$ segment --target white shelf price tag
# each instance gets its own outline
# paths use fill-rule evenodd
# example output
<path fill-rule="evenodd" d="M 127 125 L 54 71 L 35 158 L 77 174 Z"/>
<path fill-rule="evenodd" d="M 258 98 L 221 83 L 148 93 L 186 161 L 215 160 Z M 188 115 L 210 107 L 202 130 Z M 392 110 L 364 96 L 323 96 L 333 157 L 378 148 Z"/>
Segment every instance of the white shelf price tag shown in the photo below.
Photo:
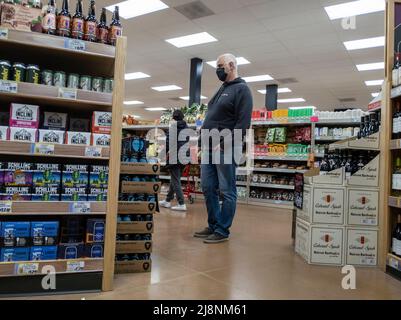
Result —
<path fill-rule="evenodd" d="M 85 156 L 88 157 L 101 157 L 102 153 L 102 149 L 101 147 L 89 146 L 85 148 Z"/>
<path fill-rule="evenodd" d="M 54 155 L 55 153 L 55 146 L 54 144 L 42 143 L 36 143 L 33 145 L 33 149 L 32 153 L 38 155 Z"/>
<path fill-rule="evenodd" d="M 12 201 L 0 201 L 0 214 L 3 213 L 11 213 L 12 211 Z"/>
<path fill-rule="evenodd" d="M 395 259 L 390 257 L 389 260 L 389 265 L 395 269 L 399 269 L 399 265 L 398 260 Z"/>
<path fill-rule="evenodd" d="M 8 29 L 6 28 L 0 28 L 0 39 L 4 39 L 7 40 L 8 38 Z"/>
<path fill-rule="evenodd" d="M 83 261 L 67 261 L 66 264 L 66 272 L 79 272 L 84 270 L 85 266 L 85 262 Z"/>
<path fill-rule="evenodd" d="M 15 267 L 15 274 L 20 275 L 28 275 L 37 274 L 39 271 L 39 263 L 17 263 Z"/>
<path fill-rule="evenodd" d="M 76 100 L 77 98 L 77 89 L 72 88 L 68 88 L 60 87 L 58 89 L 58 97 L 60 98 Z"/>
<path fill-rule="evenodd" d="M 6 80 L 0 80 L 0 92 L 13 93 L 17 93 L 18 89 L 18 85 L 17 82 Z"/>
<path fill-rule="evenodd" d="M 89 202 L 74 202 L 71 204 L 70 211 L 72 213 L 90 213 L 91 211 L 91 203 Z"/>
<path fill-rule="evenodd" d="M 86 49 L 86 45 L 84 41 L 76 39 L 65 39 L 65 40 L 64 44 L 65 48 L 78 51 L 85 51 Z"/>

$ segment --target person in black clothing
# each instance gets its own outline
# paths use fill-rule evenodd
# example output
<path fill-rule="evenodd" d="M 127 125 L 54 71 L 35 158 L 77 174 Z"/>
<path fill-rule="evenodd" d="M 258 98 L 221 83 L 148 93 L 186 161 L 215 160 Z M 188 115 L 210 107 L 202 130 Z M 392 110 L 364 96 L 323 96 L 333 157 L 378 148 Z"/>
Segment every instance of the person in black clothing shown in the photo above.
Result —
<path fill-rule="evenodd" d="M 198 238 L 205 238 L 204 243 L 220 243 L 228 240 L 236 209 L 237 196 L 236 183 L 236 170 L 237 164 L 232 158 L 237 159 L 237 154 L 242 154 L 243 143 L 234 141 L 230 146 L 230 150 L 225 150 L 226 146 L 220 142 L 228 134 L 234 137 L 234 130 L 240 130 L 240 136 L 244 137 L 251 124 L 251 118 L 253 106 L 253 100 L 251 92 L 245 81 L 238 76 L 237 62 L 235 57 L 231 54 L 224 54 L 218 58 L 216 72 L 218 79 L 224 83 L 208 104 L 208 111 L 202 127 L 202 136 L 205 129 L 217 129 L 221 135 L 216 144 L 210 146 L 209 141 L 202 140 L 202 154 L 201 177 L 202 190 L 205 198 L 208 215 L 208 227 L 193 235 Z M 219 201 L 219 191 L 223 199 L 221 207 Z M 220 153 L 220 161 L 215 160 L 215 156 Z M 227 154 L 231 161 L 226 161 Z"/>
<path fill-rule="evenodd" d="M 170 173 L 171 177 L 169 191 L 167 195 L 166 200 L 158 202 L 160 206 L 166 208 L 170 208 L 177 211 L 186 211 L 187 208 L 184 202 L 184 197 L 182 188 L 181 183 L 181 178 L 183 166 L 179 160 L 179 151 L 182 146 L 187 142 L 185 141 L 179 141 L 178 137 L 181 131 L 188 128 L 187 124 L 184 120 L 184 115 L 181 110 L 175 110 L 173 114 L 173 120 L 175 121 L 170 127 L 170 131 L 167 137 L 166 143 L 167 153 L 167 167 Z M 177 161 L 170 158 L 170 152 L 173 148 L 177 157 Z M 171 207 L 171 202 L 174 198 L 174 194 L 177 198 L 178 204 L 179 205 Z M 172 130 L 176 130 L 176 134 L 172 135 Z M 172 139 L 174 136 L 174 142 Z"/>

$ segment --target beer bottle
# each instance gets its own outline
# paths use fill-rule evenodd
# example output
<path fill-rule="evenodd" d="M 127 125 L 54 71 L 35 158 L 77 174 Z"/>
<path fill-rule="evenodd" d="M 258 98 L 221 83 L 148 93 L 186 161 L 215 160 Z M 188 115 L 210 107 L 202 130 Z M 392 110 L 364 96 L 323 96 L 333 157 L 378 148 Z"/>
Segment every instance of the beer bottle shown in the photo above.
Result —
<path fill-rule="evenodd" d="M 115 5 L 115 9 L 113 13 L 112 21 L 110 25 L 109 34 L 109 43 L 114 46 L 115 46 L 117 37 L 122 35 L 122 27 L 119 16 L 119 7 Z"/>
<path fill-rule="evenodd" d="M 95 1 L 91 0 L 88 15 L 86 19 L 85 18 L 84 35 L 84 40 L 92 42 L 96 42 L 96 36 L 97 22 L 95 14 Z"/>
<path fill-rule="evenodd" d="M 77 3 L 76 7 L 76 11 L 73 17 L 72 16 L 72 21 L 71 34 L 72 38 L 79 39 L 83 39 L 84 29 L 84 17 L 82 11 L 82 0 L 78 0 Z"/>
<path fill-rule="evenodd" d="M 97 42 L 101 43 L 106 44 L 108 43 L 108 39 L 109 29 L 107 25 L 106 16 L 106 9 L 104 8 L 102 8 L 102 12 L 101 14 L 100 21 L 97 27 Z"/>
<path fill-rule="evenodd" d="M 62 7 L 62 8 L 57 17 L 57 35 L 59 36 L 66 37 L 70 37 L 71 19 L 71 17 L 69 11 L 68 0 L 63 0 Z"/>

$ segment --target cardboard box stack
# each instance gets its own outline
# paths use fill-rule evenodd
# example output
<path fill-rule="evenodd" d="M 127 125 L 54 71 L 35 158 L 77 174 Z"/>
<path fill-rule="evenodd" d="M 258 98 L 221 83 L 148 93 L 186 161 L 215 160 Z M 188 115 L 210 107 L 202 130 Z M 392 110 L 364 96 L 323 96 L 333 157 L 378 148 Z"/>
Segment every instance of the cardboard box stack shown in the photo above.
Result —
<path fill-rule="evenodd" d="M 346 178 L 344 168 L 337 169 L 324 175 L 312 176 L 305 174 L 305 182 L 303 196 L 303 209 L 297 210 L 295 251 L 310 264 L 329 265 L 335 265 L 376 266 L 378 253 L 379 189 L 378 179 L 380 163 L 379 164 L 380 154 L 370 161 L 367 165 L 350 177 Z M 374 150 L 379 151 L 379 133 L 369 137 L 344 143 L 334 147 L 362 150 Z"/>

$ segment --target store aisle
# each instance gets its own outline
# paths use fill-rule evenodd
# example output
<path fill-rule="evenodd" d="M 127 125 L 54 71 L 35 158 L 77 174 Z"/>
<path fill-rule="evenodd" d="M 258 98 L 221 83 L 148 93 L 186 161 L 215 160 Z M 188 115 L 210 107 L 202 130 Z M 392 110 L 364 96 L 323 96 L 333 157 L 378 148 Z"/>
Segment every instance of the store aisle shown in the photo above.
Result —
<path fill-rule="evenodd" d="M 357 291 L 344 291 L 341 287 L 342 274 L 340 268 L 309 266 L 301 258 L 294 254 L 290 237 L 291 214 L 287 211 L 261 207 L 239 206 L 231 240 L 227 243 L 216 245 L 206 245 L 200 240 L 192 237 L 193 231 L 204 227 L 205 211 L 203 204 L 198 203 L 192 206 L 187 214 L 175 213 L 165 210 L 156 216 L 156 230 L 154 238 L 153 270 L 151 274 L 129 274 L 116 276 L 115 291 L 107 293 L 96 293 L 49 297 L 52 299 L 210 299 L 401 299 L 401 283 L 393 279 L 377 269 L 361 268 L 357 270 Z"/>

